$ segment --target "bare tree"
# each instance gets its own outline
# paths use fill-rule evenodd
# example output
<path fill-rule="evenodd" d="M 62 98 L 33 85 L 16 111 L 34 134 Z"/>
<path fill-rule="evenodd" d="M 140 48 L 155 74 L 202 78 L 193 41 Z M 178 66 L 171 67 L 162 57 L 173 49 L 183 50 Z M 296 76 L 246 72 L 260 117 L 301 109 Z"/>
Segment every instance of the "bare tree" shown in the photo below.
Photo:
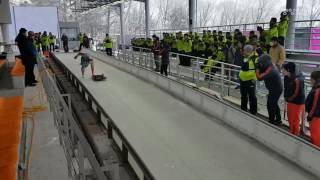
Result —
<path fill-rule="evenodd" d="M 309 15 L 308 19 L 313 20 L 319 19 L 320 17 L 320 4 L 318 0 L 312 0 L 310 6 L 311 6 L 310 9 Z"/>
<path fill-rule="evenodd" d="M 216 20 L 216 14 L 213 14 L 213 11 L 214 13 L 216 9 L 215 6 L 216 5 L 215 1 L 207 1 L 204 5 L 203 9 L 202 7 L 199 14 L 199 23 L 200 27 L 205 26 L 209 25 L 208 24 L 208 23 L 213 22 Z"/>
<path fill-rule="evenodd" d="M 171 11 L 169 3 L 170 3 L 169 0 L 158 0 L 158 9 L 159 13 L 158 14 L 158 18 L 156 20 L 156 25 L 160 28 L 165 28 L 168 24 L 169 19 L 169 15 Z"/>
<path fill-rule="evenodd" d="M 182 6 L 174 6 L 171 10 L 169 16 L 170 14 L 169 24 L 170 28 L 175 29 L 186 29 L 188 26 L 188 13 L 186 9 Z"/>
<path fill-rule="evenodd" d="M 280 7 L 275 7 L 274 4 L 276 3 L 275 0 L 256 0 L 249 4 L 252 4 L 251 8 L 251 14 L 252 16 L 250 20 L 255 23 L 266 21 L 272 16 L 275 17 L 277 17 L 279 13 Z"/>

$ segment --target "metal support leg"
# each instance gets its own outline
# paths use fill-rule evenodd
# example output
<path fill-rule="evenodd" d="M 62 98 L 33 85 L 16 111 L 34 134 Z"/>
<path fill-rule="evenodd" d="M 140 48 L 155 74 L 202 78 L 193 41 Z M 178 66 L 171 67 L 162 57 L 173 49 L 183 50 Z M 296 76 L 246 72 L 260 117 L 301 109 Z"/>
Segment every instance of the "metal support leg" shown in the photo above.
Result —
<path fill-rule="evenodd" d="M 221 95 L 223 98 L 224 94 L 224 83 L 225 85 L 224 80 L 225 68 L 225 64 L 223 63 L 221 63 Z"/>

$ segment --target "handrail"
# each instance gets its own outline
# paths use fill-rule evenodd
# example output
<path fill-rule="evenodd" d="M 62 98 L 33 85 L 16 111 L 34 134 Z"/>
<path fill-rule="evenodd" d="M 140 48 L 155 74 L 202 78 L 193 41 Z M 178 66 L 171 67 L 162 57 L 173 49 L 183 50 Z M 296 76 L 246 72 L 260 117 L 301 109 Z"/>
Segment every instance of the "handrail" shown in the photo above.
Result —
<path fill-rule="evenodd" d="M 162 89 L 171 93 L 177 98 L 190 104 L 194 105 L 195 108 L 202 110 L 206 113 L 215 117 L 222 118 L 221 120 L 250 136 L 258 140 L 264 144 L 269 144 L 266 142 L 273 142 L 267 146 L 273 149 L 282 148 L 278 152 L 286 157 L 290 160 L 293 160 L 299 165 L 310 168 L 320 166 L 307 166 L 303 161 L 295 161 L 298 158 L 306 161 L 313 160 L 318 163 L 320 161 L 313 159 L 319 157 L 317 156 L 307 159 L 302 156 L 307 154 L 300 150 L 305 147 L 311 147 L 313 153 L 318 152 L 316 147 L 301 138 L 290 134 L 285 130 L 274 126 L 259 117 L 254 116 L 240 110 L 226 102 L 218 99 L 200 89 L 194 88 L 178 80 L 170 78 L 163 77 L 159 75 L 150 75 L 153 74 L 152 70 L 147 67 L 143 66 L 143 59 L 135 59 L 132 52 L 125 50 L 118 54 L 115 58 L 109 58 L 101 52 L 88 51 L 90 55 L 100 61 L 108 64 L 128 73 L 135 75 L 135 76 L 153 84 Z M 236 111 L 238 115 L 232 116 L 225 115 L 232 111 Z M 295 147 L 289 147 L 293 139 Z M 211 102 L 222 104 L 223 105 L 215 106 Z M 289 139 L 283 139 L 282 135 L 289 136 Z M 272 134 L 273 136 L 264 136 L 267 134 Z M 275 137 L 279 135 L 281 140 Z M 285 156 L 288 154 L 294 154 L 291 156 Z M 256 127 L 257 124 L 264 125 Z M 186 94 L 193 94 L 187 97 Z M 232 125 L 234 122 L 238 126 Z M 284 147 L 283 142 L 287 142 Z M 266 130 L 269 132 L 261 132 Z M 286 150 L 290 148 L 290 152 Z M 207 112 L 212 111 L 212 114 Z M 302 146 L 297 144 L 302 143 Z M 145 54 L 143 56 L 149 56 Z M 136 63 L 142 63 L 141 65 Z M 239 115 L 243 113 L 243 116 Z M 299 153 L 299 156 L 295 155 Z M 232 118 L 232 120 L 228 119 Z"/>
<path fill-rule="evenodd" d="M 208 79 L 207 83 L 210 90 L 213 82 L 220 87 L 220 94 L 222 97 L 229 96 L 233 96 L 229 93 L 230 89 L 230 85 L 234 85 L 239 86 L 240 84 L 236 82 L 232 74 L 236 74 L 240 71 L 240 67 L 232 64 L 224 63 L 226 62 L 215 61 L 216 63 L 220 63 L 222 67 L 212 67 L 208 73 L 202 72 L 200 68 L 199 60 L 208 60 L 204 58 L 187 55 L 176 53 L 170 53 L 178 56 L 185 56 L 191 58 L 193 67 L 185 67 L 178 65 L 178 63 L 174 64 L 177 59 L 172 59 L 175 61 L 170 61 L 169 67 L 169 74 L 177 76 L 180 80 L 183 76 L 187 75 L 187 77 L 192 79 L 191 82 L 194 83 L 196 87 L 206 87 L 200 84 L 204 80 L 200 80 L 200 76 L 203 79 L 206 75 Z M 153 69 L 153 66 L 155 61 L 152 57 L 147 54 L 145 55 L 141 52 L 151 52 L 151 50 L 147 48 L 140 48 L 140 51 L 135 52 L 139 54 L 139 62 L 135 62 L 134 55 L 135 51 L 131 51 L 129 55 L 127 50 L 118 53 L 124 56 L 128 57 L 128 61 L 131 58 L 133 64 L 138 64 L 143 67 L 143 63 L 141 61 L 141 57 L 143 60 L 143 56 L 145 56 L 145 61 L 151 61 L 144 63 L 144 67 Z M 262 98 L 265 98 L 267 94 L 266 88 L 261 83 L 257 83 L 257 92 L 262 95 Z M 307 83 L 305 83 L 306 89 L 305 87 L 307 93 L 310 89 L 311 91 L 311 86 Z M 221 71 L 212 74 L 212 69 L 217 69 Z M 280 103 L 285 103 L 283 97 L 280 98 Z M 261 102 L 260 105 L 265 106 L 267 105 Z M 219 80 L 217 82 L 211 80 L 211 79 Z M 186 74 L 182 73 L 185 71 L 189 73 Z M 175 73 L 171 72 L 175 69 Z M 133 48 L 139 48 L 138 46 Z M 234 68 L 228 68 L 228 66 Z M 281 110 L 282 112 L 285 110 Z M 225 72 L 230 71 L 227 73 Z M 302 128 L 305 129 L 305 127 Z"/>
<path fill-rule="evenodd" d="M 320 55 L 320 51 L 318 50 L 306 50 L 292 49 L 286 49 L 286 52 L 289 54 L 300 54 L 307 55 L 305 54 L 310 55 L 314 55 L 312 54 Z"/>
<path fill-rule="evenodd" d="M 259 23 L 250 23 L 238 24 L 222 25 L 205 26 L 200 26 L 192 28 L 195 29 L 203 29 L 207 28 L 208 30 L 208 28 L 223 27 L 228 27 L 239 26 L 254 25 L 269 24 L 269 22 L 263 22 Z M 166 29 L 152 29 L 149 31 L 167 31 L 176 30 L 174 31 L 181 30 L 185 30 L 189 31 L 189 29 L 185 28 L 177 28 L 179 29 L 175 28 L 171 28 Z M 312 22 L 320 22 L 320 19 L 316 19 L 318 20 L 300 20 L 292 21 L 295 23 Z"/>
<path fill-rule="evenodd" d="M 301 64 L 314 65 L 320 65 L 320 62 L 312 61 L 290 60 L 286 59 L 285 62 L 292 62 Z M 171 52 L 171 54 L 181 55 L 182 56 L 192 58 L 191 60 L 197 59 L 202 60 L 209 60 L 207 59 L 202 57 L 198 57 L 190 55 L 183 54 Z M 297 52 L 297 53 L 309 52 L 313 54 L 319 54 L 320 56 L 320 51 L 313 51 L 295 50 L 290 49 L 288 50 L 290 51 L 286 50 L 287 53 L 288 51 L 290 55 L 290 52 Z M 212 60 L 217 63 L 221 63 L 232 67 L 239 68 L 241 67 L 233 64 L 232 64 L 219 61 Z M 143 53 L 143 50 L 145 50 L 149 52 L 151 52 L 153 51 L 149 48 L 145 48 L 134 46 L 131 47 L 134 48 L 141 49 Z M 308 53 L 304 53 L 306 54 Z"/>

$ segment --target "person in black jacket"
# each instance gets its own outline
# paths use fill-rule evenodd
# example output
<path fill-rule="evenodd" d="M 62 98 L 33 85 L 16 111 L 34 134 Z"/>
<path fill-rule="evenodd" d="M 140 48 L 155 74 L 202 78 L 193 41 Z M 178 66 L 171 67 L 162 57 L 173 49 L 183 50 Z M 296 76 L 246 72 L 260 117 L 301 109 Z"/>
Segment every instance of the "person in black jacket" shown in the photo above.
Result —
<path fill-rule="evenodd" d="M 61 38 L 62 42 L 63 42 L 63 46 L 65 53 L 69 52 L 68 43 L 68 38 L 66 34 L 63 34 Z"/>
<path fill-rule="evenodd" d="M 243 52 L 244 43 L 242 41 L 238 41 L 237 44 L 237 45 L 234 58 L 234 65 L 240 66 L 240 68 L 243 64 L 244 57 Z M 233 78 L 237 80 L 235 81 L 238 83 L 240 83 L 239 72 L 235 72 L 235 77 Z M 239 89 L 240 87 L 239 85 L 235 87 L 235 89 Z"/>
<path fill-rule="evenodd" d="M 258 80 L 264 80 L 265 85 L 269 92 L 267 102 L 267 106 L 269 117 L 269 121 L 271 124 L 280 125 L 282 124 L 281 117 L 280 109 L 278 103 L 278 102 L 283 90 L 283 88 L 279 71 L 276 68 L 272 63 L 271 58 L 269 55 L 265 54 L 260 56 L 257 64 L 256 75 Z"/>
<path fill-rule="evenodd" d="M 165 76 L 169 76 L 168 75 L 167 69 L 170 62 L 169 57 L 170 52 L 171 50 L 170 46 L 167 42 L 163 41 L 162 43 L 162 47 L 160 51 L 161 57 L 161 66 L 160 73 L 163 74 L 164 72 Z"/>
<path fill-rule="evenodd" d="M 302 74 L 296 72 L 296 68 L 295 63 L 291 62 L 287 62 L 289 63 L 284 64 L 282 68 L 282 70 L 284 77 L 284 96 L 285 100 L 287 103 L 287 112 L 289 124 L 289 129 L 290 133 L 291 133 L 298 136 L 300 133 L 300 123 L 303 117 L 304 113 L 305 94 L 304 89 L 304 78 Z"/>
<path fill-rule="evenodd" d="M 309 94 L 308 94 L 305 105 L 306 111 L 308 114 L 308 119 L 310 126 L 311 142 L 315 145 L 319 147 L 320 147 L 320 71 L 315 71 L 311 73 L 311 84 L 313 87 Z"/>
<path fill-rule="evenodd" d="M 21 28 L 19 31 L 19 33 L 15 40 L 15 41 L 17 44 L 19 49 L 22 62 L 22 63 L 25 67 L 25 85 L 28 86 L 35 86 L 35 83 L 37 83 L 37 80 L 36 82 L 33 70 L 34 72 L 34 67 L 36 63 L 36 49 L 33 42 L 33 37 L 27 37 L 27 31 L 25 28 Z"/>

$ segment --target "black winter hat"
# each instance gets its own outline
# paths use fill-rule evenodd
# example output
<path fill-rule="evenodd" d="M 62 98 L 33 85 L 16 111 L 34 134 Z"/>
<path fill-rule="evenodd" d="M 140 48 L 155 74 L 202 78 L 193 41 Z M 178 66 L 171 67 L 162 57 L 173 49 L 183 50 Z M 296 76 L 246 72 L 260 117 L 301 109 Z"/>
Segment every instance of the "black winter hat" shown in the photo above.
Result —
<path fill-rule="evenodd" d="M 19 33 L 24 33 L 28 31 L 24 28 L 20 28 Z"/>
<path fill-rule="evenodd" d="M 291 62 L 289 62 L 285 64 L 284 63 L 283 67 L 285 70 L 293 74 L 296 72 L 296 67 L 295 63 Z"/>

